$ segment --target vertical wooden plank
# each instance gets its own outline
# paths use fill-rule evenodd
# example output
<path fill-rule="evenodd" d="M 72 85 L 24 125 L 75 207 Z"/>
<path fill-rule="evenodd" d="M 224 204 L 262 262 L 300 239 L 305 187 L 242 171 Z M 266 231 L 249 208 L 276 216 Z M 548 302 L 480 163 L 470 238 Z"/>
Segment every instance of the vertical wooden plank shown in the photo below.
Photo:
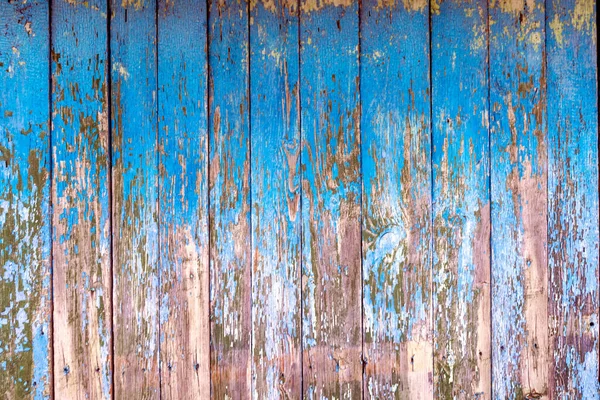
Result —
<path fill-rule="evenodd" d="M 249 125 L 248 22 L 248 2 L 241 1 L 209 0 L 208 38 L 209 42 L 209 183 L 210 254 L 211 358 L 211 395 L 215 398 L 249 398 L 251 389 L 251 289 L 250 172 Z"/>
<path fill-rule="evenodd" d="M 161 339 L 160 349 L 161 375 L 161 399 L 201 399 L 210 397 L 210 365 L 208 238 L 208 192 L 207 80 L 207 15 L 206 2 L 160 0 L 158 19 L 158 85 L 160 156 L 159 172 L 160 214 L 160 255 L 161 307 L 160 311 Z"/>
<path fill-rule="evenodd" d="M 592 0 L 549 0 L 546 5 L 548 30 L 546 34 L 548 57 L 548 175 L 548 245 L 550 317 L 550 339 L 553 352 L 550 363 L 550 398 L 575 398 L 600 399 L 600 387 L 598 377 L 598 311 L 599 307 L 598 276 L 599 251 L 598 184 L 598 112 L 596 2 Z"/>
<path fill-rule="evenodd" d="M 158 312 L 159 298 L 157 199 L 157 164 L 156 43 L 156 15 L 155 2 L 140 0 L 112 0 L 112 7 L 110 40 L 111 56 L 111 114 L 113 134 L 112 146 L 113 156 L 113 275 L 114 372 L 115 398 L 155 399 L 159 397 L 159 321 Z"/>
<path fill-rule="evenodd" d="M 300 24 L 301 46 L 302 205 L 303 265 L 302 279 L 303 301 L 303 385 L 305 398 L 360 398 L 362 394 L 362 372 L 361 353 L 362 349 L 361 228 L 360 135 L 359 26 L 358 1 L 323 1 L 307 0 L 301 2 Z"/>
<path fill-rule="evenodd" d="M 272 3 L 260 0 L 252 7 L 250 16 L 251 138 L 252 167 L 251 171 L 252 193 L 252 252 L 253 256 L 252 283 L 252 335 L 253 339 L 252 360 L 253 397 L 257 399 L 296 399 L 301 397 L 301 349 L 300 242 L 300 141 L 298 8 L 296 0 L 279 0 Z"/>
<path fill-rule="evenodd" d="M 52 390 L 51 363 L 51 257 L 50 174 L 49 127 L 49 5 L 43 1 L 2 1 L 0 5 L 0 382 L 3 394 L 9 398 L 49 398 Z"/>
<path fill-rule="evenodd" d="M 160 255 L 161 307 L 160 311 L 161 339 L 160 349 L 161 375 L 161 399 L 210 399 L 209 331 L 208 208 L 208 184 L 207 87 L 206 21 L 207 15 L 206 2 L 160 0 L 158 19 L 158 85 L 160 156 L 159 172 L 160 214 Z"/>
<path fill-rule="evenodd" d="M 546 110 L 545 41 L 544 30 L 545 4 L 541 0 L 516 1 L 490 1 L 490 96 L 491 118 L 490 134 L 491 146 L 492 246 L 492 322 L 493 398 L 532 398 L 538 395 L 547 399 L 548 325 L 546 190 L 547 178 Z"/>
<path fill-rule="evenodd" d="M 54 0 L 52 4 L 52 75 L 53 215 L 54 361 L 55 396 L 59 398 L 80 399 L 110 399 L 112 392 L 111 290 L 109 168 L 107 56 L 108 42 L 106 13 L 107 9 L 106 1 L 77 2 L 62 0 Z"/>
<path fill-rule="evenodd" d="M 434 363 L 436 396 L 443 399 L 458 398 L 491 398 L 490 322 L 490 238 L 488 100 L 487 59 L 487 2 L 483 0 L 450 0 L 432 3 L 432 87 L 434 210 L 434 316 L 435 324 Z"/>
<path fill-rule="evenodd" d="M 366 361 L 364 389 L 369 398 L 400 398 L 423 399 L 433 397 L 433 354 L 431 284 L 431 161 L 429 53 L 429 9 L 427 0 L 384 3 L 374 0 L 362 2 L 361 15 L 361 87 L 362 115 L 363 221 L 364 347 Z"/>

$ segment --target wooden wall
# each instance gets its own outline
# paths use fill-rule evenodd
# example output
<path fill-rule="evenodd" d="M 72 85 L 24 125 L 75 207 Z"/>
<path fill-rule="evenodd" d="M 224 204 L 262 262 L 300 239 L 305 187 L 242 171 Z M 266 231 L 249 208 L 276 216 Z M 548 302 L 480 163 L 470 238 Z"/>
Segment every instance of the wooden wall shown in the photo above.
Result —
<path fill-rule="evenodd" d="M 8 399 L 600 399 L 599 341 L 599 219 L 597 26 L 594 0 L 0 0 L 0 392 Z"/>

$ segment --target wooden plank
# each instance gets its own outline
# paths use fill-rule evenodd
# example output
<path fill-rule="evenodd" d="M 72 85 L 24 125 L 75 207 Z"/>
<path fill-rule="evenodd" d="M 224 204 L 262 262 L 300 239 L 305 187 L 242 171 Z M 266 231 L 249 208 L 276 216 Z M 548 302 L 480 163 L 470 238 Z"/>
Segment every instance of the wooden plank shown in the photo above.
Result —
<path fill-rule="evenodd" d="M 49 118 L 49 7 L 46 1 L 2 1 L 0 5 L 0 382 L 3 394 L 9 398 L 49 398 L 52 391 L 51 361 L 51 238 Z"/>
<path fill-rule="evenodd" d="M 110 399 L 112 392 L 112 321 L 111 306 L 112 290 L 110 256 L 109 139 L 108 124 L 108 39 L 105 1 L 76 2 L 64 0 L 54 0 L 52 4 L 52 82 L 53 212 L 54 363 L 54 390 L 56 398 L 83 399 Z"/>
<path fill-rule="evenodd" d="M 210 278 L 211 336 L 211 395 L 215 398 L 250 398 L 251 384 L 251 266 L 250 196 L 249 105 L 248 2 L 210 0 L 208 22 L 209 62 L 209 172 Z"/>
<path fill-rule="evenodd" d="M 114 369 L 114 388 L 115 398 L 155 399 L 160 396 L 158 363 L 159 353 L 159 319 L 158 222 L 157 191 L 158 173 L 156 81 L 156 10 L 154 2 L 141 0 L 112 0 L 111 28 L 110 37 L 111 61 L 111 104 L 113 168 L 112 196 L 113 206 L 112 220 L 113 226 L 113 289 Z"/>
<path fill-rule="evenodd" d="M 547 21 L 549 29 L 546 34 L 548 57 L 547 61 L 548 75 L 548 219 L 549 235 L 548 239 L 550 336 L 552 353 L 549 368 L 550 398 L 575 398 L 600 399 L 598 359 L 598 312 L 599 306 L 598 275 L 599 271 L 598 164 L 598 112 L 596 2 L 592 0 L 552 0 L 547 2 Z"/>
<path fill-rule="evenodd" d="M 274 2 L 260 1 L 250 9 L 251 120 L 252 244 L 253 263 L 252 274 L 252 361 L 253 397 L 260 399 L 301 399 L 301 300 L 300 171 L 300 139 L 298 9 L 296 0 L 279 0 Z"/>
<path fill-rule="evenodd" d="M 546 196 L 547 174 L 546 79 L 544 48 L 544 28 L 545 6 L 543 0 L 490 2 L 490 97 L 491 119 L 490 133 L 491 147 L 492 245 L 492 322 L 493 398 L 534 398 L 537 394 L 547 399 L 548 368 L 547 231 L 547 200 Z"/>
<path fill-rule="evenodd" d="M 301 56 L 302 204 L 303 265 L 302 269 L 303 349 L 303 388 L 305 398 L 360 398 L 362 394 L 362 365 L 361 360 L 362 342 L 361 321 L 362 317 L 361 238 L 360 123 L 359 70 L 359 15 L 358 2 L 350 0 L 338 1 L 323 1 L 307 0 L 301 2 L 300 26 Z"/>
<path fill-rule="evenodd" d="M 361 13 L 361 87 L 362 113 L 363 225 L 364 349 L 366 360 L 364 390 L 369 398 L 401 398 L 424 399 L 433 397 L 433 356 L 431 284 L 431 155 L 429 56 L 429 1 L 395 2 L 383 4 L 375 0 L 362 2 Z"/>
<path fill-rule="evenodd" d="M 436 397 L 448 399 L 453 397 L 491 399 L 490 320 L 490 238 L 488 100 L 487 60 L 487 2 L 480 0 L 453 0 L 432 3 L 432 87 L 434 210 L 434 253 L 433 257 L 435 333 L 434 356 L 435 388 Z"/>
<path fill-rule="evenodd" d="M 161 307 L 160 311 L 161 339 L 160 349 L 161 375 L 161 399 L 210 399 L 210 365 L 208 231 L 208 201 L 207 68 L 206 2 L 160 0 L 158 19 L 158 84 L 160 159 L 159 191 L 160 195 L 160 253 Z"/>

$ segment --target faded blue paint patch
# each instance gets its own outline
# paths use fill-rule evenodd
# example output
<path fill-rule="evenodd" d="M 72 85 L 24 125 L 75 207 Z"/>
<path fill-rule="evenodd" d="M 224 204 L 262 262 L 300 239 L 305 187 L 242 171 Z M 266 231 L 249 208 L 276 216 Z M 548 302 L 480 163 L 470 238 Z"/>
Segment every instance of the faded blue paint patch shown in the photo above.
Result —
<path fill-rule="evenodd" d="M 301 397 L 301 320 L 300 243 L 300 162 L 299 67 L 298 18 L 296 7 L 277 2 L 276 10 L 268 9 L 259 1 L 251 10 L 250 40 L 251 122 L 252 243 L 253 247 L 252 308 L 253 399 Z"/>
<path fill-rule="evenodd" d="M 547 19 L 549 29 L 546 35 L 548 58 L 548 123 L 549 129 L 548 174 L 549 271 L 550 327 L 556 332 L 551 360 L 551 394 L 557 398 L 600 398 L 600 385 L 598 381 L 598 334 L 597 311 L 599 307 L 598 280 L 599 261 L 598 182 L 598 115 L 597 64 L 593 62 L 579 62 L 575 60 L 596 60 L 597 56 L 595 2 L 581 0 L 547 1 Z"/>
<path fill-rule="evenodd" d="M 0 385 L 6 395 L 17 398 L 49 398 L 51 377 L 49 373 L 50 349 L 46 335 L 50 319 L 50 200 L 49 163 L 50 157 L 48 128 L 49 106 L 48 79 L 49 59 L 39 56 L 47 54 L 49 44 L 48 3 L 30 2 L 0 2 L 0 117 L 0 350 L 0 363 L 6 366 L 0 372 Z"/>
<path fill-rule="evenodd" d="M 432 18 L 432 56 L 433 181 L 434 254 L 433 258 L 435 331 L 434 360 L 435 386 L 436 396 L 450 398 L 455 392 L 470 396 L 490 390 L 489 348 L 483 346 L 490 340 L 489 315 L 489 184 L 488 86 L 487 71 L 487 3 L 478 1 L 444 1 Z"/>

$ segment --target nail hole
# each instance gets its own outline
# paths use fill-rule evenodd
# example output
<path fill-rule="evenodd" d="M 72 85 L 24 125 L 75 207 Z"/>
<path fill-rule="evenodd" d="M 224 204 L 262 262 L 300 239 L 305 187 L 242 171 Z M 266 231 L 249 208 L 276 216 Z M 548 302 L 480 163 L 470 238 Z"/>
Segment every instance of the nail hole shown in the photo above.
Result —
<path fill-rule="evenodd" d="M 63 369 L 64 374 L 68 374 L 70 371 L 70 370 L 69 366 L 65 366 Z"/>

